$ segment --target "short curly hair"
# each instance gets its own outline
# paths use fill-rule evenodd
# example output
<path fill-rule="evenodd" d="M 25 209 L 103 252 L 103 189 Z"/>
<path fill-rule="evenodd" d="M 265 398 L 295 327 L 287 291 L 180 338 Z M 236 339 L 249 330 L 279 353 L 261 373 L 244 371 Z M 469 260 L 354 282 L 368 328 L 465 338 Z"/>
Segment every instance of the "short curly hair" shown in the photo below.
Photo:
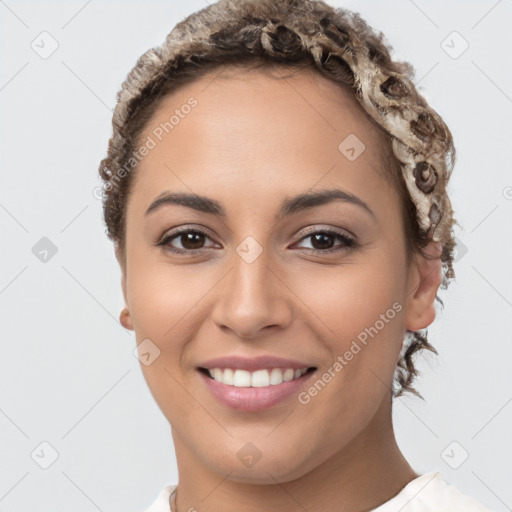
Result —
<path fill-rule="evenodd" d="M 455 162 L 455 149 L 450 131 L 440 116 L 426 101 L 413 84 L 414 69 L 409 63 L 391 60 L 391 48 L 381 32 L 374 31 L 358 14 L 342 8 L 335 8 L 320 0 L 221 0 L 190 15 L 176 25 L 161 46 L 150 49 L 141 56 L 127 76 L 118 95 L 112 121 L 113 134 L 109 141 L 107 156 L 100 162 L 99 173 L 103 181 L 102 198 L 107 235 L 124 255 L 125 231 L 125 208 L 137 162 L 134 156 L 138 138 L 165 94 L 213 69 L 229 65 L 277 66 L 302 69 L 313 69 L 352 93 L 375 124 L 379 126 L 389 140 L 393 161 L 386 164 L 387 172 L 401 193 L 408 262 L 413 252 L 428 257 L 423 250 L 431 240 L 442 242 L 441 258 L 443 273 L 441 288 L 445 289 L 455 276 L 453 266 L 455 239 L 452 227 L 456 224 L 446 188 Z M 411 385 L 417 373 L 413 356 L 422 348 L 438 353 L 428 341 L 426 330 L 415 332 L 407 331 L 394 376 L 393 396 L 399 396 L 407 391 L 422 397 Z"/>

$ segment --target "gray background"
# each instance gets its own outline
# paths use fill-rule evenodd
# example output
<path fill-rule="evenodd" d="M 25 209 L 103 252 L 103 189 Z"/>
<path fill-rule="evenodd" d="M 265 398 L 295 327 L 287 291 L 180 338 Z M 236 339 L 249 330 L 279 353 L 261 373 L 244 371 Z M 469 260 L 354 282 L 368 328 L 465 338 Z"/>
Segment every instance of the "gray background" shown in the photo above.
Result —
<path fill-rule="evenodd" d="M 131 2 L 67 1 L 0 1 L 1 74 L 0 78 L 2 186 L 0 190 L 1 252 L 0 279 L 0 309 L 3 334 L 0 367 L 0 511 L 50 510 L 79 512 L 145 510 L 166 483 L 176 483 L 177 475 L 169 426 L 150 395 L 133 351 L 136 338 L 117 323 L 123 304 L 119 270 L 102 223 L 101 203 L 92 193 L 100 183 L 96 168 L 106 152 L 116 92 L 139 56 L 150 47 L 159 45 L 176 22 L 206 4 L 204 0 Z M 395 400 L 394 419 L 399 446 L 418 473 L 439 470 L 447 480 L 496 511 L 512 510 L 510 430 L 512 422 L 511 350 L 512 286 L 511 254 L 512 176 L 508 153 L 512 139 L 512 75 L 510 71 L 512 1 L 353 1 L 329 3 L 354 9 L 388 36 L 397 57 L 412 61 L 417 71 L 416 82 L 453 131 L 459 156 L 450 187 L 455 212 L 463 229 L 456 228 L 459 245 L 456 282 L 440 295 L 445 305 L 428 334 L 441 355 L 421 358 L 422 377 L 416 382 L 426 401 L 410 396 Z M 44 263 L 32 251 L 44 236 L 58 248 Z M 45 30 L 58 42 L 58 49 L 45 60 L 31 47 L 32 41 L 51 50 L 50 36 L 38 36 Z"/>

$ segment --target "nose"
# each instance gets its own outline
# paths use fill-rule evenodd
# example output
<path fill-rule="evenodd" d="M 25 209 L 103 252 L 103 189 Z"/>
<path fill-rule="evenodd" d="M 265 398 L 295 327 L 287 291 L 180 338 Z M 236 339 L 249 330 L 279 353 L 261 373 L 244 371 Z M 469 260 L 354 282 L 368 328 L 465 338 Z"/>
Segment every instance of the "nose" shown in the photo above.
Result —
<path fill-rule="evenodd" d="M 233 259 L 233 265 L 226 278 L 222 280 L 217 291 L 215 304 L 212 314 L 212 319 L 219 328 L 225 331 L 232 331 L 238 338 L 251 339 L 263 336 L 272 330 L 281 330 L 290 324 L 292 317 L 292 310 L 290 302 L 292 294 L 279 275 L 279 271 L 271 267 L 264 251 L 255 261 L 250 263 L 246 261 L 235 252 Z"/>

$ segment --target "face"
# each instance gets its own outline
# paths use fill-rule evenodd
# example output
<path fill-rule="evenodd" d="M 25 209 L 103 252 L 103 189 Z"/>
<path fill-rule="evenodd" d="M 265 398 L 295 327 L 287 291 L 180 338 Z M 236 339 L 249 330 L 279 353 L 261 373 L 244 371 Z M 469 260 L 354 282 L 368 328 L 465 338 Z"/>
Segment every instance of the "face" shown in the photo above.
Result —
<path fill-rule="evenodd" d="M 423 328 L 433 320 L 433 302 L 441 274 L 427 286 L 417 265 L 407 266 L 400 196 L 383 176 L 387 140 L 353 98 L 331 81 L 305 70 L 279 81 L 275 73 L 260 69 L 218 78 L 216 70 L 166 96 L 139 139 L 151 147 L 137 170 L 126 209 L 126 251 L 123 266 L 123 292 L 129 312 L 127 325 L 135 331 L 137 343 L 144 347 L 141 367 L 152 394 L 171 425 L 178 458 L 239 481 L 266 482 L 291 480 L 311 471 L 370 431 L 375 422 L 386 422 L 390 405 L 390 388 L 405 331 Z"/>

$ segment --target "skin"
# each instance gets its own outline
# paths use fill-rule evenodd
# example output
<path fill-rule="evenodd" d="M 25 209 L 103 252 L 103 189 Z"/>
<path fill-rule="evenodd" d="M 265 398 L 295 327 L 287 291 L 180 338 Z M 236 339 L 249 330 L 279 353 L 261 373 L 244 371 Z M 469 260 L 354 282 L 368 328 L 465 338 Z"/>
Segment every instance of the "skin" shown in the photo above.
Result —
<path fill-rule="evenodd" d="M 179 474 L 176 510 L 221 511 L 366 511 L 388 501 L 417 476 L 396 445 L 391 418 L 391 383 L 405 332 L 425 328 L 435 320 L 435 295 L 441 283 L 441 262 L 415 255 L 407 267 L 400 195 L 383 175 L 383 155 L 390 152 L 387 140 L 352 96 L 321 75 L 303 69 L 278 80 L 279 72 L 259 69 L 217 76 L 217 69 L 165 96 L 139 140 L 143 140 L 193 95 L 199 103 L 143 160 L 134 177 L 126 211 L 126 250 L 116 252 L 122 271 L 122 289 L 129 313 L 121 319 L 124 326 L 135 331 L 137 344 L 148 337 L 161 351 L 152 364 L 140 366 L 151 392 L 171 426 Z M 207 359 L 231 354 L 252 357 L 265 353 L 304 361 L 318 368 L 309 383 L 320 377 L 367 327 L 372 326 L 396 301 L 403 307 L 308 404 L 301 404 L 295 396 L 259 413 L 235 411 L 218 402 L 207 389 L 196 368 Z M 282 200 L 304 192 L 340 188 L 362 199 L 374 213 L 374 217 L 354 204 L 335 201 L 274 220 Z M 218 200 L 226 210 L 225 218 L 170 204 L 145 215 L 148 206 L 164 191 L 191 192 Z M 357 239 L 360 245 L 329 254 L 313 255 L 310 248 L 325 248 L 304 232 L 307 227 L 332 228 Z M 203 247 L 203 254 L 174 254 L 157 243 L 177 226 L 201 228 L 209 234 L 194 246 L 178 235 L 167 248 Z M 355 161 L 349 161 L 337 147 L 349 134 L 355 134 L 367 147 Z M 247 236 L 252 236 L 264 250 L 254 262 L 248 264 L 235 250 Z M 250 441 L 261 453 L 261 459 L 250 468 L 241 463 L 236 453 Z M 431 243 L 426 252 L 439 257 L 440 243 Z M 330 247 L 343 247 L 343 241 L 333 235 Z"/>

